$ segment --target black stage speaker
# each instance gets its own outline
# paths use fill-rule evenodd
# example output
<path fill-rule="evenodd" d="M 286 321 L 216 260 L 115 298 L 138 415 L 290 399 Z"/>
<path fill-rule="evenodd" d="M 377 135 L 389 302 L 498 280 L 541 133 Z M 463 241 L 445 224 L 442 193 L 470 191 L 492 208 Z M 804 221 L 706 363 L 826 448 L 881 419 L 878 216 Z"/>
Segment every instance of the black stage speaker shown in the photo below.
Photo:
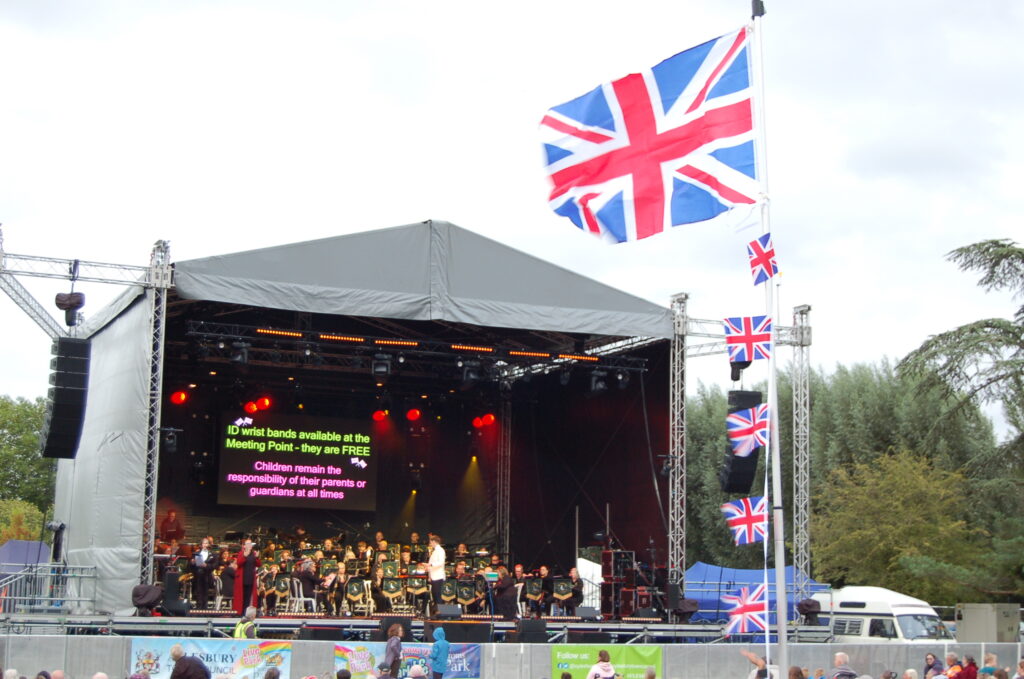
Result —
<path fill-rule="evenodd" d="M 436 618 L 444 620 L 456 620 L 461 618 L 462 610 L 459 605 L 451 604 L 438 604 Z"/>
<path fill-rule="evenodd" d="M 403 617 L 399 616 L 388 616 L 380 619 L 380 631 L 384 636 L 382 640 L 386 641 L 387 637 L 387 631 L 392 624 L 401 624 L 403 629 L 402 641 L 413 642 L 414 640 L 411 630 L 412 624 L 412 618 L 407 616 Z"/>
<path fill-rule="evenodd" d="M 299 629 L 299 640 L 340 641 L 343 637 L 343 629 L 331 627 L 303 627 Z"/>
<path fill-rule="evenodd" d="M 757 447 L 747 457 L 740 457 L 733 454 L 731 448 L 727 447 L 722 467 L 719 473 L 720 488 L 723 492 L 746 494 L 750 492 L 755 478 L 761 447 Z M 755 407 L 761 403 L 762 392 L 754 391 L 728 391 L 728 410 L 730 414 Z"/>
<path fill-rule="evenodd" d="M 655 609 L 651 608 L 639 608 L 635 613 L 634 617 L 639 618 L 655 618 L 659 619 L 661 617 Z"/>
<path fill-rule="evenodd" d="M 526 618 L 518 621 L 517 626 L 517 640 L 522 643 L 547 643 L 548 639 L 547 634 L 547 621 L 542 619 L 534 619 Z"/>
<path fill-rule="evenodd" d="M 584 620 L 597 620 L 601 618 L 601 614 L 598 609 L 591 607 L 579 606 L 576 610 L 577 616 Z"/>
<path fill-rule="evenodd" d="M 666 600 L 666 608 L 671 611 L 677 610 L 680 606 L 680 603 L 682 599 L 682 590 L 679 583 L 668 583 L 665 588 Z"/>
<path fill-rule="evenodd" d="M 434 629 L 440 627 L 444 628 L 446 639 L 452 643 L 488 643 L 490 639 L 491 624 L 484 622 L 455 621 L 437 622 L 427 621 L 424 625 L 424 632 L 426 641 L 432 643 Z"/>
<path fill-rule="evenodd" d="M 181 598 L 179 581 L 180 573 L 177 569 L 167 569 L 164 575 L 164 597 L 161 607 L 173 616 L 182 617 L 187 616 L 191 608 L 191 603 Z"/>
<path fill-rule="evenodd" d="M 611 643 L 611 633 L 607 632 L 589 631 L 577 631 L 569 630 L 567 634 L 568 643 L 589 644 L 607 644 Z"/>
<path fill-rule="evenodd" d="M 47 409 L 40 437 L 42 457 L 73 459 L 77 452 L 85 411 L 90 354 L 90 344 L 88 340 L 59 336 L 52 344 L 51 370 Z"/>

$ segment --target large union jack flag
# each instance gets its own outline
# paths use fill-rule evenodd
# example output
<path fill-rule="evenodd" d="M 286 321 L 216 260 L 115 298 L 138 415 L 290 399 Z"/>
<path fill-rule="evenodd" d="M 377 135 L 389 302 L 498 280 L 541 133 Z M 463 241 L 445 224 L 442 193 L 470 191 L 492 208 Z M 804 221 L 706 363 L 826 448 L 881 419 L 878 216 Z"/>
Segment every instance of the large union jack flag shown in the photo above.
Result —
<path fill-rule="evenodd" d="M 721 509 L 726 519 L 727 524 L 732 532 L 735 545 L 741 545 L 761 542 L 767 539 L 768 521 L 767 503 L 764 496 L 754 496 L 733 501 L 721 505 Z"/>
<path fill-rule="evenodd" d="M 771 278 L 779 272 L 775 257 L 775 253 L 770 232 L 766 233 L 747 245 L 748 256 L 755 286 Z"/>
<path fill-rule="evenodd" d="M 741 587 L 737 594 L 722 595 L 722 602 L 732 606 L 729 612 L 729 622 L 725 629 L 726 635 L 737 633 L 744 634 L 767 630 L 767 601 L 765 596 L 766 586 L 762 584 L 750 592 L 748 587 Z"/>
<path fill-rule="evenodd" d="M 772 321 L 769 316 L 754 316 L 752 317 L 730 317 L 724 319 L 725 338 L 730 362 L 742 362 L 769 358 L 771 351 L 771 341 Z"/>
<path fill-rule="evenodd" d="M 548 202 L 555 212 L 570 219 L 578 227 L 616 242 L 638 240 L 664 231 L 667 227 L 708 220 L 738 205 L 755 204 L 761 192 L 756 176 L 748 42 L 748 29 L 744 28 L 680 53 L 642 73 L 627 75 L 548 111 L 541 123 L 548 170 L 553 186 Z"/>
<path fill-rule="evenodd" d="M 727 435 L 734 455 L 747 458 L 758 446 L 766 446 L 768 442 L 770 421 L 768 404 L 760 404 L 753 408 L 742 410 L 728 414 L 726 418 Z"/>

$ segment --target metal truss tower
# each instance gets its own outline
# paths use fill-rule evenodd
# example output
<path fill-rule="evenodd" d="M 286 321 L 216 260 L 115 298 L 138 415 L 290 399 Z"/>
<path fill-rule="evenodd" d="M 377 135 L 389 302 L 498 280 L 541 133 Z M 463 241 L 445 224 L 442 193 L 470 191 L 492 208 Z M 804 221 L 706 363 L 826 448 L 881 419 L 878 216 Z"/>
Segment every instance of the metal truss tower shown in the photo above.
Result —
<path fill-rule="evenodd" d="M 794 339 L 793 384 L 793 563 L 795 567 L 794 582 L 794 600 L 799 601 L 809 597 L 808 582 L 811 564 L 810 553 L 810 404 L 809 384 L 810 374 L 809 349 L 811 342 L 811 328 L 809 324 L 810 305 L 801 305 L 794 308 L 794 324 L 796 332 Z"/>
<path fill-rule="evenodd" d="M 0 287 L 51 339 L 74 334 L 77 328 L 64 329 L 15 277 L 22 276 L 135 286 L 151 290 L 151 329 L 146 471 L 143 498 L 144 509 L 141 552 L 140 584 L 152 582 L 156 489 L 159 449 L 164 340 L 167 294 L 172 282 L 168 241 L 157 241 L 153 249 L 149 267 L 13 254 L 3 250 L 3 234 L 0 230 Z"/>
<path fill-rule="evenodd" d="M 510 507 L 511 473 L 512 441 L 511 437 L 512 421 L 512 410 L 510 398 L 502 398 L 500 406 L 500 427 L 498 447 L 498 485 L 496 514 L 498 537 L 498 552 L 504 555 L 508 555 L 510 547 Z"/>
<path fill-rule="evenodd" d="M 686 522 L 686 423 L 685 400 L 687 314 L 686 310 L 687 294 L 681 293 L 671 297 L 671 308 L 673 316 L 673 336 L 671 342 L 670 408 L 669 417 L 669 481 L 668 582 L 683 584 L 686 565 L 685 552 Z"/>

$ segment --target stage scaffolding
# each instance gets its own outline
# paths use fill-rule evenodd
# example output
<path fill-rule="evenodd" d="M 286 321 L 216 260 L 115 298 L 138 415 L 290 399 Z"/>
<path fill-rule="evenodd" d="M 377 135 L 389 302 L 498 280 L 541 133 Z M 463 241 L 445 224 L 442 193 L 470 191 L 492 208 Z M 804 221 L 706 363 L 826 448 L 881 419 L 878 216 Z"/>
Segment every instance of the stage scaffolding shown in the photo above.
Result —
<path fill-rule="evenodd" d="M 727 349 L 722 320 L 695 319 L 687 315 L 687 293 L 679 293 L 672 297 L 671 305 L 674 323 L 674 333 L 671 349 L 669 475 L 668 583 L 680 584 L 680 591 L 684 591 L 686 560 L 685 542 L 686 532 L 686 420 L 685 395 L 687 358 L 725 353 Z M 793 503 L 793 562 L 799 574 L 794 582 L 796 600 L 808 597 L 806 578 L 810 573 L 809 506 L 809 441 L 810 421 L 809 398 L 809 347 L 811 343 L 811 328 L 809 322 L 810 305 L 802 305 L 794 308 L 794 326 L 775 325 L 776 344 L 795 347 L 793 397 L 794 494 Z M 688 337 L 704 338 L 712 341 L 687 345 Z"/>

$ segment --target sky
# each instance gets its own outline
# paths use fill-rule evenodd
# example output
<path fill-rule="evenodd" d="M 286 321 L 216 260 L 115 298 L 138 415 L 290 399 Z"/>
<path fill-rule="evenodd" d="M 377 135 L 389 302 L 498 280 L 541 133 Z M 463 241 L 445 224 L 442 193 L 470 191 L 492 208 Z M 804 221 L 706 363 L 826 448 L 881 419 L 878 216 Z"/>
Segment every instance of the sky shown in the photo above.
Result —
<path fill-rule="evenodd" d="M 7 0 L 0 7 L 0 217 L 6 253 L 145 265 L 155 240 L 170 240 L 172 262 L 435 219 L 445 220 L 665 306 L 673 293 L 687 292 L 691 316 L 709 319 L 763 313 L 764 293 L 751 285 L 744 244 L 756 235 L 726 218 L 671 230 L 640 242 L 612 246 L 582 232 L 549 210 L 538 123 L 548 108 L 745 24 L 751 11 L 746 0 L 607 1 L 601 0 L 515 3 L 309 0 L 292 2 Z M 953 248 L 988 238 L 1024 239 L 1019 199 L 1024 172 L 1024 3 L 987 0 L 866 0 L 854 3 L 768 1 L 762 27 L 770 223 L 781 271 L 778 292 L 783 323 L 790 324 L 793 306 L 811 304 L 811 364 L 822 368 L 899 358 L 931 335 L 981 317 L 1010 316 L 1015 305 L 1007 293 L 986 294 L 944 257 Z M 0 295 L 0 394 L 31 397 L 45 394 L 50 356 L 47 336 L 5 295 Z M 728 385 L 725 356 L 691 360 L 690 381 Z M 46 308 L 69 283 L 21 277 L 20 281 Z M 88 296 L 87 317 L 121 290 L 111 286 L 78 284 Z M 747 379 L 764 378 L 756 365 Z"/>

